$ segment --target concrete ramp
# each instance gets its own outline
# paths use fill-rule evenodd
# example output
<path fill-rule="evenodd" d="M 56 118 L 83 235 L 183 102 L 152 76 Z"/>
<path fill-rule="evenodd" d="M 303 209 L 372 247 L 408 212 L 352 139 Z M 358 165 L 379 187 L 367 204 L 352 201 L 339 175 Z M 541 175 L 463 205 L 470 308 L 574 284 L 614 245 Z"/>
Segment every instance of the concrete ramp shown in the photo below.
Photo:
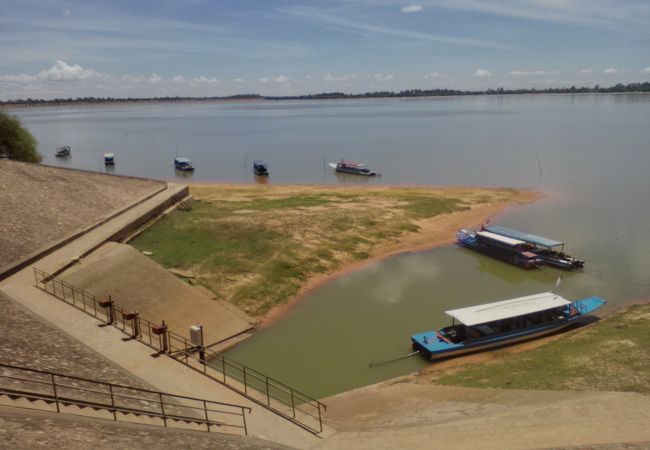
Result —
<path fill-rule="evenodd" d="M 252 322 L 241 312 L 227 308 L 211 299 L 200 290 L 184 282 L 150 259 L 128 245 L 108 242 L 80 262 L 58 276 L 75 286 L 85 290 L 101 299 L 105 299 L 110 295 L 117 305 L 128 310 L 139 311 L 141 317 L 157 323 L 166 322 L 170 330 L 189 338 L 189 326 L 198 323 L 203 324 L 205 344 L 209 345 L 237 335 L 252 328 Z"/>

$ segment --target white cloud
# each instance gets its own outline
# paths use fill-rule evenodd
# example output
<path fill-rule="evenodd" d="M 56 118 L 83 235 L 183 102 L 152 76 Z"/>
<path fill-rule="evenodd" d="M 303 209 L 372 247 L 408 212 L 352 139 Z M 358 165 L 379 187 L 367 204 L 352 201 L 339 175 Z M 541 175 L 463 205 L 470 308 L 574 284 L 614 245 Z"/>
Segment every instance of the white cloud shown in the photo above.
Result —
<path fill-rule="evenodd" d="M 408 30 L 389 28 L 350 20 L 336 16 L 325 14 L 312 7 L 297 6 L 280 9 L 281 12 L 296 17 L 308 19 L 346 29 L 358 31 L 363 34 L 372 33 L 404 39 L 408 39 L 434 42 L 438 42 L 461 45 L 488 48 L 493 48 L 509 50 L 513 49 L 511 46 L 496 42 L 485 40 L 467 38 L 463 38 L 419 32 Z"/>
<path fill-rule="evenodd" d="M 506 73 L 506 75 L 516 77 L 520 77 L 541 76 L 552 76 L 560 74 L 557 70 L 549 71 L 545 71 L 537 70 L 535 71 L 513 71 Z"/>
<path fill-rule="evenodd" d="M 181 76 L 176 76 L 172 78 L 172 81 L 176 83 L 182 83 L 186 82 L 186 81 L 185 77 Z"/>
<path fill-rule="evenodd" d="M 163 78 L 156 74 L 152 74 L 152 76 L 148 79 L 148 83 L 154 84 L 160 82 L 162 79 Z"/>
<path fill-rule="evenodd" d="M 357 76 L 353 74 L 336 75 L 332 75 L 328 73 L 323 76 L 323 80 L 330 82 L 335 81 L 333 82 L 337 82 L 346 81 L 347 80 L 356 78 Z"/>
<path fill-rule="evenodd" d="M 424 75 L 425 80 L 426 79 L 431 78 L 443 78 L 444 76 L 437 72 L 431 72 L 433 73 L 428 73 Z"/>
<path fill-rule="evenodd" d="M 410 5 L 401 8 L 401 12 L 406 13 L 412 13 L 421 12 L 424 10 L 422 6 L 420 5 Z"/>
<path fill-rule="evenodd" d="M 584 69 L 579 71 L 579 74 L 591 74 L 593 73 L 593 69 Z"/>
<path fill-rule="evenodd" d="M 268 77 L 262 77 L 264 78 L 260 78 L 259 81 L 263 83 L 267 83 L 270 82 L 270 78 Z"/>
<path fill-rule="evenodd" d="M 473 75 L 475 77 L 488 77 L 492 76 L 491 72 L 487 71 L 489 70 L 482 69 L 478 69 Z"/>
<path fill-rule="evenodd" d="M 603 72 L 603 73 L 608 74 L 615 74 L 619 72 L 616 68 L 610 67 L 611 68 L 606 68 Z"/>
<path fill-rule="evenodd" d="M 646 67 L 639 72 L 645 74 L 650 74 L 650 66 L 649 66 L 647 67 Z"/>
<path fill-rule="evenodd" d="M 233 82 L 240 83 L 244 83 L 245 81 L 244 79 L 240 78 L 235 78 L 234 77 Z"/>
<path fill-rule="evenodd" d="M 372 78 L 376 81 L 380 82 L 387 81 L 395 79 L 394 75 L 390 74 L 383 74 L 379 73 L 379 74 L 370 75 L 366 78 Z"/>
<path fill-rule="evenodd" d="M 72 81 L 81 80 L 100 75 L 92 69 L 86 70 L 77 64 L 73 65 L 69 65 L 65 62 L 57 59 L 54 64 L 50 69 L 43 71 L 38 74 L 38 78 L 42 80 L 57 81 Z"/>
<path fill-rule="evenodd" d="M 71 11 L 68 9 L 64 9 L 63 14 L 64 17 L 67 17 L 72 15 Z"/>
<path fill-rule="evenodd" d="M 274 82 L 281 83 L 286 82 L 288 81 L 288 77 L 285 76 L 285 75 L 281 75 L 273 79 Z"/>

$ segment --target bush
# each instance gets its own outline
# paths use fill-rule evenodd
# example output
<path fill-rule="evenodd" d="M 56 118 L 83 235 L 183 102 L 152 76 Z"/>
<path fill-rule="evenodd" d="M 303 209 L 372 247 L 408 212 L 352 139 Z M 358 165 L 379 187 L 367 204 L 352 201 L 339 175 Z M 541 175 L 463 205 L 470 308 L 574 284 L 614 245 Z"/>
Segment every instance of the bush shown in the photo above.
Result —
<path fill-rule="evenodd" d="M 26 128 L 22 126 L 20 119 L 8 114 L 4 111 L 0 110 L 0 154 L 5 154 L 11 159 L 29 162 L 40 162 L 42 157 L 37 150 L 37 141 Z"/>

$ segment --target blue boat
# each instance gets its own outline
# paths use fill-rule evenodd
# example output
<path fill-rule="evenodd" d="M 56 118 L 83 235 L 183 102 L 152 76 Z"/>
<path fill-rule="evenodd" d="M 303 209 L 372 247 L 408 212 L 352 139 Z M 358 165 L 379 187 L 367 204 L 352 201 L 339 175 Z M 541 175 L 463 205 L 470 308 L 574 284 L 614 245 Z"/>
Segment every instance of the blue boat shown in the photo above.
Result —
<path fill-rule="evenodd" d="M 104 161 L 105 165 L 113 165 L 115 164 L 114 153 L 105 153 L 103 157 L 104 157 Z"/>
<path fill-rule="evenodd" d="M 541 337 L 558 331 L 572 324 L 578 319 L 591 313 L 606 304 L 605 300 L 594 296 L 575 301 L 571 301 L 551 292 L 545 292 L 528 296 L 446 311 L 446 314 L 452 317 L 452 325 L 439 330 L 420 333 L 411 336 L 412 347 L 431 360 L 445 358 L 484 350 Z"/>
<path fill-rule="evenodd" d="M 174 165 L 177 170 L 186 171 L 194 171 L 194 168 L 192 164 L 190 159 L 183 157 L 175 157 L 174 160 Z"/>
<path fill-rule="evenodd" d="M 261 160 L 256 160 L 254 161 L 253 162 L 253 170 L 256 176 L 269 176 L 268 165 Z"/>
<path fill-rule="evenodd" d="M 484 230 L 461 229 L 457 233 L 457 237 L 458 243 L 464 246 L 493 257 L 527 269 L 537 269 L 542 262 L 542 260 L 537 254 L 532 252 L 535 247 L 531 244 L 521 240 L 504 236 Z"/>
<path fill-rule="evenodd" d="M 564 243 L 562 242 L 513 229 L 495 225 L 485 225 L 483 230 L 503 236 L 520 240 L 535 246 L 531 251 L 534 253 L 546 264 L 568 270 L 578 269 L 584 266 L 585 261 L 566 254 L 564 252 Z"/>

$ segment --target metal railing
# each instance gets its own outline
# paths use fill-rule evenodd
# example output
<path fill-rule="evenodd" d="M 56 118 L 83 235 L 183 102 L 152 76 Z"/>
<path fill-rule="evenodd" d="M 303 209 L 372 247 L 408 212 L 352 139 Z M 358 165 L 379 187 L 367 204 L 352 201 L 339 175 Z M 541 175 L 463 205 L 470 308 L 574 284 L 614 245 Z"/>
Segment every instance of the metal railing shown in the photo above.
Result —
<path fill-rule="evenodd" d="M 186 338 L 168 329 L 164 324 L 157 324 L 141 317 L 136 313 L 126 310 L 110 301 L 101 301 L 93 295 L 68 283 L 38 269 L 34 268 L 36 286 L 71 305 L 83 311 L 108 325 L 112 325 L 130 337 L 125 339 L 136 339 L 157 351 L 156 355 L 165 354 L 193 369 L 243 395 L 258 404 L 280 415 L 312 433 L 317 434 L 323 431 L 322 417 L 327 407 L 323 403 L 295 389 L 256 370 L 235 361 L 219 353 L 199 348 Z"/>
<path fill-rule="evenodd" d="M 247 435 L 246 411 L 250 414 L 251 408 L 238 405 L 208 400 L 100 381 L 53 372 L 0 363 L 0 394 L 18 398 L 25 398 L 33 402 L 39 400 L 55 405 L 56 412 L 65 413 L 64 407 L 73 405 L 82 408 L 89 408 L 110 413 L 113 420 L 129 421 L 127 415 L 150 417 L 162 421 L 158 425 L 168 427 L 172 423 L 176 424 L 185 423 L 205 426 L 208 432 L 213 428 L 232 428 L 241 430 Z"/>

